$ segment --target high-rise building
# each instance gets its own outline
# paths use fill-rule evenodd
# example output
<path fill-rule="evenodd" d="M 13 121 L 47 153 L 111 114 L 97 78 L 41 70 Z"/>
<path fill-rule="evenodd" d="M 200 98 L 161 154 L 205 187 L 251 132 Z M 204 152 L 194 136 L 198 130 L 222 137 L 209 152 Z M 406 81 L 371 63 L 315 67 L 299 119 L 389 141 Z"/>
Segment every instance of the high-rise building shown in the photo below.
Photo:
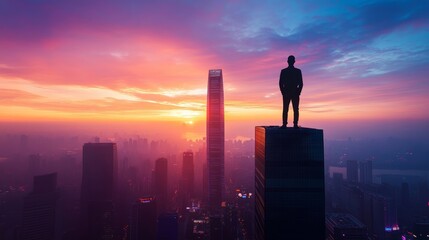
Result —
<path fill-rule="evenodd" d="M 35 176 L 33 182 L 33 191 L 24 199 L 23 216 L 22 231 L 21 240 L 51 240 L 55 239 L 55 222 L 57 195 L 56 189 L 57 179 L 57 172 L 45 175 Z"/>
<path fill-rule="evenodd" d="M 156 239 L 157 225 L 157 220 L 156 201 L 154 197 L 143 197 L 139 198 L 133 206 L 132 211 L 130 231 L 130 240 L 142 240 L 140 239 L 154 240 Z"/>
<path fill-rule="evenodd" d="M 191 151 L 183 152 L 182 176 L 182 181 L 183 185 L 182 190 L 184 192 L 185 200 L 189 200 L 189 198 L 194 197 L 194 161 L 193 152 Z"/>
<path fill-rule="evenodd" d="M 224 149 L 225 143 L 224 120 L 224 101 L 223 82 L 222 69 L 209 70 L 208 82 L 207 103 L 206 137 L 207 141 L 207 160 L 208 182 L 208 204 L 211 215 L 216 215 L 221 213 L 221 204 L 223 200 L 224 188 Z"/>
<path fill-rule="evenodd" d="M 178 214 L 174 212 L 175 213 L 164 213 L 159 216 L 158 221 L 158 227 L 157 240 L 178 240 L 179 238 L 179 228 L 178 224 L 179 218 Z"/>
<path fill-rule="evenodd" d="M 366 161 L 363 161 L 359 162 L 359 168 L 360 182 L 364 184 L 372 184 L 372 161 L 370 160 Z"/>
<path fill-rule="evenodd" d="M 307 239 L 320 240 L 325 239 L 325 199 L 323 130 L 304 128 L 300 129 L 257 126 L 255 130 L 256 143 L 255 148 L 255 233 L 255 239 L 259 240 L 284 239 Z"/>
<path fill-rule="evenodd" d="M 154 185 L 153 183 L 154 191 L 157 202 L 158 215 L 161 213 L 165 212 L 167 210 L 168 198 L 168 173 L 167 169 L 168 163 L 166 158 L 160 158 L 155 161 L 154 179 Z"/>
<path fill-rule="evenodd" d="M 117 152 L 116 143 L 86 143 L 83 147 L 83 169 L 82 176 L 81 199 L 81 219 L 83 238 L 88 239 L 113 239 L 113 206 L 114 196 L 117 178 Z"/>
<path fill-rule="evenodd" d="M 347 178 L 348 182 L 354 183 L 358 183 L 358 162 L 354 160 L 348 160 L 347 163 Z"/>
<path fill-rule="evenodd" d="M 338 213 L 331 213 L 327 214 L 326 218 L 327 240 L 368 240 L 368 231 L 366 226 L 352 215 L 348 214 Z"/>

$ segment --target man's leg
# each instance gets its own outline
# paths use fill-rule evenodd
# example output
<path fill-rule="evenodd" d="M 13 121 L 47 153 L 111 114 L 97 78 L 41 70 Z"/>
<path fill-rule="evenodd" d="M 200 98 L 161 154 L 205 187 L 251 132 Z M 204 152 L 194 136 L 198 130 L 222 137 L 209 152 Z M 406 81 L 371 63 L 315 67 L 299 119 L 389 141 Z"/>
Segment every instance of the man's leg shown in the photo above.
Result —
<path fill-rule="evenodd" d="M 283 126 L 286 126 L 287 124 L 288 112 L 289 106 L 291 99 L 289 96 L 283 95 Z"/>
<path fill-rule="evenodd" d="M 294 114 L 294 126 L 298 126 L 299 114 L 299 100 L 300 102 L 299 94 L 298 96 L 294 96 L 292 99 L 292 103 Z"/>

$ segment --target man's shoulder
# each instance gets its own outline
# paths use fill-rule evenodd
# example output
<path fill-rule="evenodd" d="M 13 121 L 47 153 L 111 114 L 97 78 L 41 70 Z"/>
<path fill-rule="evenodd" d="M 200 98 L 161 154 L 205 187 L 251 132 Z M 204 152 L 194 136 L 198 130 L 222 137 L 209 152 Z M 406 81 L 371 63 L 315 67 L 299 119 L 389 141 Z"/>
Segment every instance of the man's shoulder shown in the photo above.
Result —
<path fill-rule="evenodd" d="M 301 72 L 301 69 L 294 67 L 288 67 L 281 70 L 283 73 L 284 71 L 287 72 Z"/>

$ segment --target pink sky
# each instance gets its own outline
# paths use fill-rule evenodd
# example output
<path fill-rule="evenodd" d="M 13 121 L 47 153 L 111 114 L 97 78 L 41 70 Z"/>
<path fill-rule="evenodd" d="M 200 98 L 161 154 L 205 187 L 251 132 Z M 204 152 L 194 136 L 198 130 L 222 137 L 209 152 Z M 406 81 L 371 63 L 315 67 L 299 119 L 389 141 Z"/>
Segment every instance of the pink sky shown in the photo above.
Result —
<path fill-rule="evenodd" d="M 135 1 L 113 2 L 81 1 L 71 4 L 66 1 L 51 1 L 25 2 L 6 1 L 0 5 L 0 101 L 0 122 L 72 122 L 76 124 L 95 123 L 139 123 L 146 128 L 168 122 L 172 125 L 185 126 L 204 136 L 207 77 L 209 69 L 223 68 L 225 92 L 225 108 L 227 127 L 232 132 L 229 136 L 250 136 L 254 125 L 281 124 L 281 96 L 277 86 L 280 69 L 286 67 L 286 56 L 293 54 L 297 59 L 296 66 L 303 71 L 304 89 L 301 98 L 301 125 L 322 128 L 329 122 L 396 121 L 428 121 L 429 83 L 427 77 L 429 73 L 429 31 L 428 4 L 411 4 L 375 2 L 349 4 L 325 5 L 314 2 L 287 4 L 270 2 L 264 3 L 232 1 L 212 3 L 142 3 Z M 380 8 L 390 10 L 374 16 Z"/>

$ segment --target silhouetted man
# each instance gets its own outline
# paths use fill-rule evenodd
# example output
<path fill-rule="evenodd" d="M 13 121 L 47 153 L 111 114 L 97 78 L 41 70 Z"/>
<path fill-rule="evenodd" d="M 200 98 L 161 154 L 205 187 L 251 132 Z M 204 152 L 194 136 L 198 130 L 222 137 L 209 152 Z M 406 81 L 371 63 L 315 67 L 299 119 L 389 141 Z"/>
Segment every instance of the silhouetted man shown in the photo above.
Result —
<path fill-rule="evenodd" d="M 279 84 L 280 90 L 283 96 L 283 123 L 282 128 L 286 128 L 287 124 L 288 112 L 290 103 L 292 100 L 292 104 L 294 113 L 294 128 L 298 128 L 299 112 L 299 102 L 300 98 L 299 97 L 301 93 L 303 86 L 302 74 L 300 69 L 294 67 L 295 58 L 292 54 L 291 56 L 289 56 L 287 61 L 289 65 L 287 68 L 282 69 L 280 75 Z"/>

